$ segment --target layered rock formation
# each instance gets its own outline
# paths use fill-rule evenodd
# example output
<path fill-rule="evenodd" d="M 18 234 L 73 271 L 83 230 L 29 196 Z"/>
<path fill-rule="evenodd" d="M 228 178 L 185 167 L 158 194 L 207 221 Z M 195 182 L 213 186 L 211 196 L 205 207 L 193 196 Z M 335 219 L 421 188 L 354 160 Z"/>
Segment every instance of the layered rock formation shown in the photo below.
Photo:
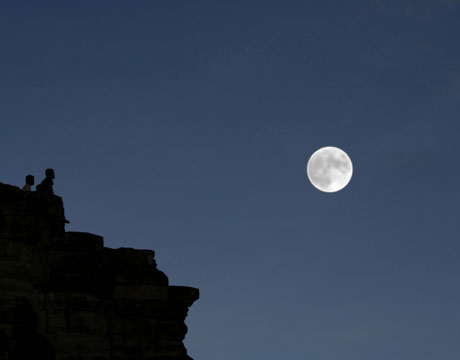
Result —
<path fill-rule="evenodd" d="M 153 251 L 128 248 L 114 249 L 103 247 L 103 237 L 83 232 L 65 232 L 63 203 L 59 196 L 22 191 L 17 187 L 0 183 L 0 360 L 31 360 L 35 359 L 78 360 L 138 359 L 153 360 L 191 360 L 182 342 L 188 329 L 184 322 L 189 308 L 200 295 L 196 288 L 169 285 L 167 276 L 157 269 Z"/>

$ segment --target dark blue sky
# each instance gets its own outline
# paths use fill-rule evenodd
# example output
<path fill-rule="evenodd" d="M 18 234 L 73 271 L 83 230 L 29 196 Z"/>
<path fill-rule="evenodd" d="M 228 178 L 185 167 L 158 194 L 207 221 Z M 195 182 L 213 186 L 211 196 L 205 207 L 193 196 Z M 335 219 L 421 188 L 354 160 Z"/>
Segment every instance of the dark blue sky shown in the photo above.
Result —
<path fill-rule="evenodd" d="M 56 169 L 55 192 L 63 198 L 70 231 L 92 232 L 104 237 L 106 246 L 155 249 L 159 269 L 168 274 L 171 284 L 198 287 L 202 296 L 192 307 L 186 322 L 189 328 L 185 343 L 191 356 L 197 360 L 263 359 L 368 360 L 456 360 L 460 358 L 459 216 L 460 52 L 460 0 L 339 0 L 333 1 L 131 1 L 3 2 L 0 6 L 0 132 L 1 182 L 23 186 L 25 175 L 32 173 L 39 184 L 47 167 Z M 348 153 L 355 169 L 349 186 L 337 193 L 321 193 L 309 183 L 304 169 L 310 155 L 322 146 L 337 146 Z"/>

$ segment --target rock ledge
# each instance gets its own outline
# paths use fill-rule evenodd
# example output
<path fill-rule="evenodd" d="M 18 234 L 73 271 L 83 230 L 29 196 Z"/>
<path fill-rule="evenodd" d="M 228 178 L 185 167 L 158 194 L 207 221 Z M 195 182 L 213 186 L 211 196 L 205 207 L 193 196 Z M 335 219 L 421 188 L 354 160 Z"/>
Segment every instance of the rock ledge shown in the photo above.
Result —
<path fill-rule="evenodd" d="M 197 288 L 169 285 L 167 276 L 157 268 L 154 251 L 128 248 L 113 249 L 104 247 L 102 236 L 81 232 L 66 232 L 64 228 L 64 209 L 61 197 L 24 191 L 14 186 L 0 183 L 0 360 L 78 360 L 112 360 L 131 359 L 154 360 L 191 360 L 183 344 L 187 328 L 184 322 L 189 308 L 200 296 Z"/>

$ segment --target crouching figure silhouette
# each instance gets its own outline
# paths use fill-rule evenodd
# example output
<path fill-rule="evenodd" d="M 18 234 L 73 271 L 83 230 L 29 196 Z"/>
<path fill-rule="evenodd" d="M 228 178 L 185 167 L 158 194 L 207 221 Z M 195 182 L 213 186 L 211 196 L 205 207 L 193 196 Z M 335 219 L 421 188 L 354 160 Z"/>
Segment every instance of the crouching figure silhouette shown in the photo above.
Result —
<path fill-rule="evenodd" d="M 27 175 L 25 179 L 26 184 L 22 187 L 22 190 L 25 191 L 31 191 L 31 186 L 34 185 L 34 176 L 32 175 Z"/>

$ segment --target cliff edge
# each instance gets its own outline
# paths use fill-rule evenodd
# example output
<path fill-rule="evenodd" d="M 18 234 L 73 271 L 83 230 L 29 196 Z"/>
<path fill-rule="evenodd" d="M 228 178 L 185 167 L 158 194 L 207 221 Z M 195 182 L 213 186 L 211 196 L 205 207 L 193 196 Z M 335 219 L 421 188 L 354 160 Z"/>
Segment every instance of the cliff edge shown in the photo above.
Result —
<path fill-rule="evenodd" d="M 162 360 L 191 360 L 183 343 L 187 328 L 184 322 L 189 308 L 199 297 L 199 290 L 195 288 L 169 285 L 167 276 L 156 267 L 154 251 L 125 248 L 112 249 L 104 247 L 102 236 L 81 232 L 66 232 L 64 226 L 64 211 L 62 197 L 20 190 L 18 187 L 0 183 L 0 360 L 119 360 L 123 359 Z"/>

